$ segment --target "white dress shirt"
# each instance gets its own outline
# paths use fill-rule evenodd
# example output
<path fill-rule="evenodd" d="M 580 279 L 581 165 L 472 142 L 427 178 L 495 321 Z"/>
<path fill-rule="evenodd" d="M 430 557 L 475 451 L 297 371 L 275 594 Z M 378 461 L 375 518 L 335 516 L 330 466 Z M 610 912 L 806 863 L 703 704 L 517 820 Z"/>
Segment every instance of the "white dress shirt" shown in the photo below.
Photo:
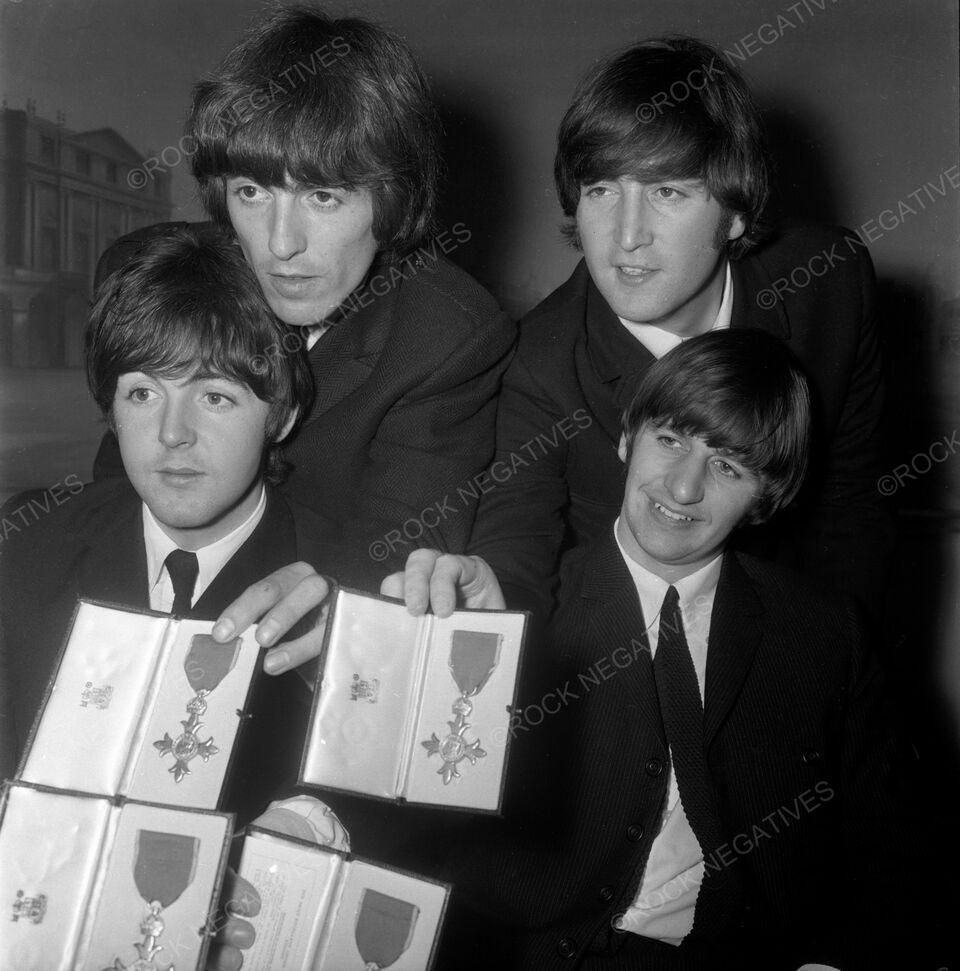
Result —
<path fill-rule="evenodd" d="M 168 612 L 172 609 L 174 598 L 173 586 L 164 562 L 171 551 L 178 549 L 178 544 L 167 535 L 145 503 L 143 509 L 143 531 L 147 560 L 147 572 L 151 610 Z M 262 518 L 266 504 L 266 491 L 261 483 L 258 503 L 248 518 L 223 538 L 194 551 L 197 555 L 199 570 L 192 600 L 194 605 L 223 567 L 253 532 Z"/>

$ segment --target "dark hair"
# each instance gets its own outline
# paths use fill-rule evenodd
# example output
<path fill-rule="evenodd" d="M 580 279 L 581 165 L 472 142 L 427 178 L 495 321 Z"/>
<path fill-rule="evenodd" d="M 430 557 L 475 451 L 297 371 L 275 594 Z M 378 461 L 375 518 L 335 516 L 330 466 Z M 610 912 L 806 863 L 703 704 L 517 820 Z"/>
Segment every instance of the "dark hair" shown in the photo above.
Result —
<path fill-rule="evenodd" d="M 712 448 L 728 449 L 761 479 L 763 491 L 753 512 L 752 522 L 763 522 L 794 499 L 802 483 L 808 462 L 811 411 L 808 383 L 783 342 L 761 331 L 745 329 L 714 331 L 686 340 L 652 365 L 642 379 L 636 395 L 623 416 L 623 432 L 631 452 L 635 436 L 647 422 L 701 438 Z"/>
<path fill-rule="evenodd" d="M 426 80 L 406 45 L 379 27 L 360 19 L 333 19 L 307 6 L 281 8 L 251 28 L 211 75 L 197 83 L 186 135 L 194 140 L 192 166 L 206 210 L 223 229 L 231 229 L 226 204 L 226 179 L 241 175 L 267 186 L 283 186 L 288 178 L 296 185 L 371 190 L 373 202 L 373 233 L 385 258 L 397 259 L 416 249 L 431 232 L 437 203 L 437 184 L 440 170 L 439 123 Z"/>
<path fill-rule="evenodd" d="M 218 374 L 246 385 L 260 399 L 270 404 L 266 433 L 271 444 L 295 410 L 301 419 L 309 410 L 313 395 L 312 377 L 297 336 L 273 314 L 236 242 L 209 225 L 176 225 L 162 235 L 149 237 L 135 255 L 102 282 L 96 293 L 85 333 L 85 356 L 88 387 L 105 417 L 110 421 L 119 376 L 138 371 L 174 378 L 198 372 Z M 272 482 L 282 477 L 283 464 L 276 446 L 270 445 L 266 475 Z"/>
<path fill-rule="evenodd" d="M 741 215 L 746 227 L 741 238 L 729 242 L 730 257 L 742 255 L 764 235 L 760 217 L 768 196 L 768 166 L 759 115 L 743 77 L 713 48 L 693 38 L 677 37 L 644 41 L 597 65 L 582 81 L 560 125 L 554 171 L 557 192 L 566 217 L 575 216 L 582 185 L 628 175 L 647 182 L 665 179 L 701 179 L 726 212 L 727 229 L 733 213 Z"/>

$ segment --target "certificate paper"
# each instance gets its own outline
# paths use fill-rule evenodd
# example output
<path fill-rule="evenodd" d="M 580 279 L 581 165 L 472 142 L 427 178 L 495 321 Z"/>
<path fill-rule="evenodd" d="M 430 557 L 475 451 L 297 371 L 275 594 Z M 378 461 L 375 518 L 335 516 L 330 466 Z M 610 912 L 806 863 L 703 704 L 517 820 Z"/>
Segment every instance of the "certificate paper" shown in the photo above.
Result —
<path fill-rule="evenodd" d="M 261 898 L 261 913 L 252 919 L 257 939 L 244 956 L 244 971 L 363 971 L 372 966 L 401 971 L 421 971 L 430 967 L 442 925 L 450 887 L 303 842 L 253 830 L 245 838 L 239 873 L 256 888 Z"/>

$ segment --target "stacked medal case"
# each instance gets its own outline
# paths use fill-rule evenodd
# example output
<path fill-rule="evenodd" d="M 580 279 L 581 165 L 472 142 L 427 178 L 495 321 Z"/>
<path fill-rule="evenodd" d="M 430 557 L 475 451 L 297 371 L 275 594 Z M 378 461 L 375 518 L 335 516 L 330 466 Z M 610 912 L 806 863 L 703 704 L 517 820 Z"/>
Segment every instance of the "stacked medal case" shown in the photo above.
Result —
<path fill-rule="evenodd" d="M 234 817 L 214 811 L 223 789 L 261 650 L 251 636 L 220 645 L 210 637 L 211 624 L 80 600 L 15 781 L 4 785 L 0 811 L 0 890 L 12 913 L 0 939 L 0 967 L 31 971 L 175 966 L 180 971 L 204 968 L 210 929 L 225 871 Z"/>

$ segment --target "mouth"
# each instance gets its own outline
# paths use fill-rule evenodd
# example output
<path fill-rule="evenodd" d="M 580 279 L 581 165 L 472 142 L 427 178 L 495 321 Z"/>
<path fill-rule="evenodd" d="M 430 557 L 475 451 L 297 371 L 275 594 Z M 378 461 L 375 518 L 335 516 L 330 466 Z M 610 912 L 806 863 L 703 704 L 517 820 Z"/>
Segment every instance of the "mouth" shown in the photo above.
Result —
<path fill-rule="evenodd" d="M 626 282 L 631 283 L 643 283 L 658 271 L 658 269 L 640 266 L 618 265 L 616 267 L 617 274 Z"/>
<path fill-rule="evenodd" d="M 661 515 L 670 521 L 680 524 L 691 523 L 695 521 L 693 518 L 670 509 L 659 502 L 651 500 L 654 507 Z"/>
<path fill-rule="evenodd" d="M 299 297 L 309 290 L 316 278 L 314 276 L 294 274 L 274 274 L 269 274 L 271 285 L 276 292 L 284 297 Z"/>
<path fill-rule="evenodd" d="M 186 467 L 180 468 L 162 468 L 157 470 L 159 475 L 169 481 L 178 482 L 184 482 L 204 476 L 205 473 L 195 469 Z"/>

